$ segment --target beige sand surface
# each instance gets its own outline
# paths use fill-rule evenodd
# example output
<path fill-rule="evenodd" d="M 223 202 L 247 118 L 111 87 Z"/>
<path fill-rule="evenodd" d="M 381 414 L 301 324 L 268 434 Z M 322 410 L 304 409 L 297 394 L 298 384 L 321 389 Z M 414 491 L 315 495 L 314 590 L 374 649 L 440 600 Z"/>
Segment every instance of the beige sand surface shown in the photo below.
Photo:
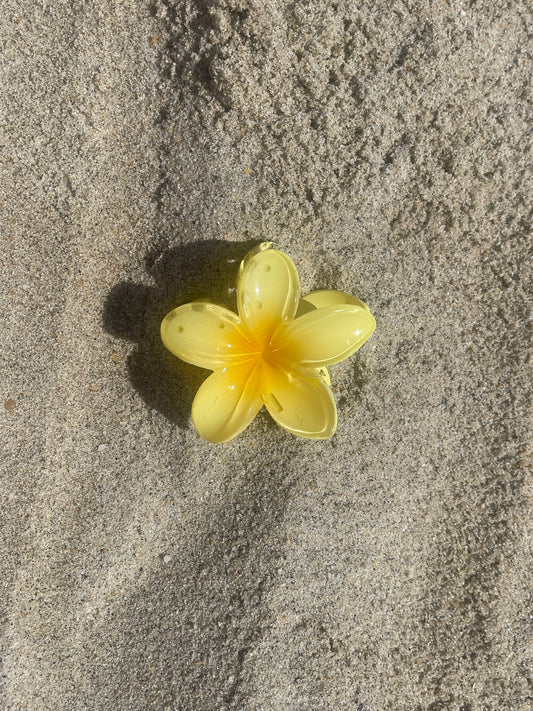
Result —
<path fill-rule="evenodd" d="M 129 0 L 4 0 L 1 6 L 1 392 L 2 486 L 1 506 L 2 710 L 51 711 L 528 711 L 533 705 L 531 626 L 531 480 L 527 478 L 531 377 L 527 324 L 531 287 L 533 5 L 527 0 L 431 1 Z M 190 422 L 190 403 L 205 373 L 172 359 L 159 342 L 158 323 L 169 307 L 202 295 L 225 301 L 239 260 L 251 245 L 267 238 L 288 252 L 299 269 L 303 290 L 336 286 L 368 302 L 378 322 L 377 332 L 355 358 L 330 369 L 339 411 L 338 434 L 329 442 L 293 439 L 263 415 L 235 442 L 214 448 L 199 439 Z"/>

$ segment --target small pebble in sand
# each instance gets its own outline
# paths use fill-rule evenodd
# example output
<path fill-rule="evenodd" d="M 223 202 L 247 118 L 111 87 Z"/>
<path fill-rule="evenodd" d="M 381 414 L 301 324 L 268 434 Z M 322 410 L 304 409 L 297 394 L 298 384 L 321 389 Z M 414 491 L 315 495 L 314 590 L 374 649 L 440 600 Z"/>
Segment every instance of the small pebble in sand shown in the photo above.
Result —
<path fill-rule="evenodd" d="M 14 400 L 11 398 L 9 398 L 4 401 L 4 407 L 10 414 L 14 412 L 16 404 Z"/>

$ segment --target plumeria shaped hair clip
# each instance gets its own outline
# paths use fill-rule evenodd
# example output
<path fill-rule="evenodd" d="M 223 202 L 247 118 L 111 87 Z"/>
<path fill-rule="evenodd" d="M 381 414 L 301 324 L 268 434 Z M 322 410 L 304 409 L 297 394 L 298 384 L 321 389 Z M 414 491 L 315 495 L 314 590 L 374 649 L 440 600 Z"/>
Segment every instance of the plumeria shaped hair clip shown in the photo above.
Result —
<path fill-rule="evenodd" d="M 168 313 L 161 325 L 162 342 L 175 355 L 186 362 L 214 371 L 204 382 L 196 394 L 192 407 L 192 419 L 200 435 L 210 442 L 221 443 L 233 439 L 249 425 L 263 405 L 278 424 L 295 435 L 311 439 L 327 439 L 336 432 L 337 414 L 326 366 L 346 359 L 362 346 L 375 330 L 375 320 L 364 303 L 343 292 L 331 290 L 318 290 L 301 299 L 298 273 L 292 261 L 285 253 L 271 248 L 271 243 L 263 243 L 247 255 L 241 263 L 237 286 L 238 315 L 219 305 L 200 301 L 183 305 Z"/>

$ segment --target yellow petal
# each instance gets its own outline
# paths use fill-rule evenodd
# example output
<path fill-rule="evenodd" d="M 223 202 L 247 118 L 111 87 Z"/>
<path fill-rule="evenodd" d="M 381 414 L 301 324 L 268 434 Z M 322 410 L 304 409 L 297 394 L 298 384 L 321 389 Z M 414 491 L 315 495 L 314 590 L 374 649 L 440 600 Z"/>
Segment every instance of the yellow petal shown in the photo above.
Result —
<path fill-rule="evenodd" d="M 268 343 L 274 331 L 280 323 L 293 318 L 297 310 L 300 293 L 299 279 L 295 266 L 287 255 L 277 250 L 263 249 L 244 259 L 237 290 L 239 315 L 261 349 Z"/>
<path fill-rule="evenodd" d="M 345 292 L 327 289 L 322 289 L 311 292 L 301 299 L 308 304 L 310 304 L 318 309 L 343 304 L 350 304 L 359 306 L 369 312 L 371 311 L 368 306 L 362 301 Z"/>
<path fill-rule="evenodd" d="M 317 368 L 338 362 L 348 357 L 364 344 L 375 330 L 375 320 L 369 311 L 358 306 L 349 304 L 341 304 L 321 308 L 310 312 L 294 320 L 280 333 L 275 345 L 282 362 L 299 363 Z"/>
<path fill-rule="evenodd" d="M 337 413 L 334 399 L 330 389 L 322 377 L 316 370 L 309 368 L 301 368 L 287 373 L 278 368 L 264 364 L 263 369 L 263 381 L 261 387 L 265 404 L 270 415 L 281 427 L 298 436 L 313 439 L 327 439 L 335 433 L 337 422 Z"/>
<path fill-rule="evenodd" d="M 192 407 L 192 419 L 200 435 L 211 443 L 221 443 L 233 439 L 249 425 L 256 415 L 263 403 L 259 393 L 260 369 L 256 362 L 243 363 L 216 371 L 206 379 L 196 394 Z"/>
<path fill-rule="evenodd" d="M 195 302 L 178 307 L 169 313 L 163 320 L 161 326 L 161 337 L 166 347 L 179 358 L 189 363 L 212 370 L 231 363 L 249 359 L 253 348 L 244 336 L 241 323 L 236 314 L 220 306 L 204 302 Z"/>

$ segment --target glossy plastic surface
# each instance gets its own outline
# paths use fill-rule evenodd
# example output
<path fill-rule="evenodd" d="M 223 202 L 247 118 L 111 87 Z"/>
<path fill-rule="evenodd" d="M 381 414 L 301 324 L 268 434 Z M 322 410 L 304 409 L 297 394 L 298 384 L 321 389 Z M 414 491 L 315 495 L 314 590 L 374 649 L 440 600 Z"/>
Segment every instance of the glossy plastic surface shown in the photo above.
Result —
<path fill-rule="evenodd" d="M 280 251 L 272 249 L 259 251 L 246 261 L 246 265 L 241 271 L 237 289 L 238 312 L 247 330 L 261 350 L 268 346 L 274 332 L 280 324 L 294 319 L 299 304 L 300 290 L 298 273 L 293 263 L 287 255 Z"/>
<path fill-rule="evenodd" d="M 167 315 L 161 325 L 162 340 L 167 348 L 182 360 L 214 371 L 199 389 L 192 406 L 193 421 L 199 433 L 208 441 L 218 443 L 233 439 L 248 426 L 263 405 L 280 426 L 298 436 L 313 439 L 323 439 L 333 436 L 337 423 L 336 405 L 329 384 L 329 375 L 325 366 L 345 359 L 363 345 L 375 329 L 375 320 L 364 303 L 341 291 L 317 290 L 301 300 L 298 274 L 289 256 L 265 243 L 247 255 L 242 263 L 237 287 L 238 315 L 222 307 L 204 302 L 197 302 L 178 307 Z"/>

